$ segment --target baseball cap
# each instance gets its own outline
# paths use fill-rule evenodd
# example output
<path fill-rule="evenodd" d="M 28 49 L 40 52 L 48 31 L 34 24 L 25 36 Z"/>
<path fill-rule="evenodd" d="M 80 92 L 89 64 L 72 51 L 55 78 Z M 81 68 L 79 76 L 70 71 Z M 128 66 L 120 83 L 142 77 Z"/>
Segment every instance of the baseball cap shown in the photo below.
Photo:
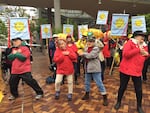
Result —
<path fill-rule="evenodd" d="M 59 36 L 57 34 L 52 34 L 54 35 L 51 37 L 55 38 Z"/>
<path fill-rule="evenodd" d="M 17 38 L 13 38 L 12 41 L 19 40 L 24 41 L 19 37 L 15 37 Z"/>
<path fill-rule="evenodd" d="M 88 37 L 87 40 L 87 42 L 95 42 L 95 37 Z"/>
<path fill-rule="evenodd" d="M 134 32 L 132 37 L 130 38 L 134 38 L 136 36 L 141 36 L 145 37 L 146 35 L 144 32 L 139 30 L 140 31 L 136 31 Z"/>

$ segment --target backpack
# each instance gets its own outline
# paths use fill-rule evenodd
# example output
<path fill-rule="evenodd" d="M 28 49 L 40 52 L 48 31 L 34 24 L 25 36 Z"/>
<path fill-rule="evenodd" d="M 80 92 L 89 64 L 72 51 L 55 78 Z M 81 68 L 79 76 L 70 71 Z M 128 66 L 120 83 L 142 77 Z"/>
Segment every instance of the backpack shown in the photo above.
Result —
<path fill-rule="evenodd" d="M 2 69 L 7 70 L 5 69 L 11 68 L 12 63 L 13 62 L 9 60 L 7 56 L 11 53 L 12 49 L 13 48 L 6 48 L 5 51 L 2 51 L 1 62 Z"/>
<path fill-rule="evenodd" d="M 46 79 L 46 84 L 50 84 L 55 82 L 55 80 L 53 76 L 48 76 Z"/>
<path fill-rule="evenodd" d="M 33 58 L 32 51 L 31 47 L 27 45 L 26 46 L 25 44 L 26 48 L 27 46 L 30 52 L 30 61 L 33 62 Z"/>

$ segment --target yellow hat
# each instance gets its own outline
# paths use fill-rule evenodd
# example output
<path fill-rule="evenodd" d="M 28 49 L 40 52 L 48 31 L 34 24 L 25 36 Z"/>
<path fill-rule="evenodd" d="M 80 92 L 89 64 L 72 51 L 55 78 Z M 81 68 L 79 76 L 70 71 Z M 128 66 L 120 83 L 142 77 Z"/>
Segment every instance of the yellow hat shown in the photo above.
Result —
<path fill-rule="evenodd" d="M 84 31 L 82 35 L 83 36 L 87 37 L 88 32 L 86 31 Z"/>

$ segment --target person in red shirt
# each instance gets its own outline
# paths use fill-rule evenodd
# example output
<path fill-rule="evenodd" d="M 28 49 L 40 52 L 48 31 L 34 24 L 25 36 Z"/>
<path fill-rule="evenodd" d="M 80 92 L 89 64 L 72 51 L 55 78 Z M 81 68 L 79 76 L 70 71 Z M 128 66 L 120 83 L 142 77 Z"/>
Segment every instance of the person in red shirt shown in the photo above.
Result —
<path fill-rule="evenodd" d="M 22 39 L 20 38 L 15 38 L 13 39 L 12 40 L 14 48 L 13 46 L 11 54 L 8 55 L 8 59 L 13 62 L 12 63 L 11 74 L 9 82 L 10 87 L 10 91 L 12 95 L 7 99 L 12 100 L 13 100 L 19 96 L 18 93 L 18 88 L 19 80 L 21 79 L 26 82 L 29 86 L 33 88 L 36 93 L 37 94 L 35 98 L 37 99 L 41 99 L 39 98 L 43 97 L 43 92 L 42 90 L 35 79 L 34 80 L 31 74 L 31 63 L 30 59 L 31 53 L 28 47 L 24 45 L 23 44 Z"/>
<path fill-rule="evenodd" d="M 143 83 L 146 83 L 147 79 L 147 71 L 150 64 L 150 57 L 149 57 L 145 60 L 142 72 Z M 150 34 L 147 35 L 147 39 L 148 51 L 150 55 Z"/>
<path fill-rule="evenodd" d="M 116 42 L 112 39 L 108 38 L 104 38 L 103 43 L 104 41 L 104 46 L 102 51 L 104 55 L 104 56 L 106 59 L 106 66 L 110 68 L 111 68 L 112 63 L 114 54 L 114 50 L 116 45 Z"/>
<path fill-rule="evenodd" d="M 56 93 L 55 94 L 55 99 L 59 99 L 60 93 L 60 85 L 62 81 L 64 74 L 67 78 L 68 84 L 68 101 L 71 101 L 72 100 L 73 86 L 73 76 L 74 72 L 73 61 L 77 59 L 77 56 L 73 50 L 67 47 L 66 42 L 66 40 L 62 39 L 58 39 L 57 43 L 57 47 L 55 52 L 54 55 L 54 62 L 56 63 L 57 67 L 56 73 L 55 88 Z"/>
<path fill-rule="evenodd" d="M 67 47 L 73 50 L 77 56 L 77 52 L 78 50 L 76 45 L 75 45 L 71 35 L 67 35 L 66 39 L 67 43 Z M 78 79 L 77 70 L 77 59 L 75 59 L 74 61 L 73 59 L 74 71 L 75 71 L 74 74 L 75 80 L 75 84 L 78 85 L 78 82 L 77 77 Z"/>
<path fill-rule="evenodd" d="M 142 81 L 141 79 L 144 62 L 146 58 L 149 54 L 148 53 L 147 45 L 145 44 L 144 39 L 145 36 L 143 32 L 141 31 L 135 31 L 133 34 L 133 38 L 132 38 L 124 45 L 123 49 L 122 60 L 120 64 L 120 87 L 118 91 L 117 103 L 116 104 L 114 107 L 117 111 L 119 109 L 121 105 L 121 101 L 124 93 L 127 87 L 128 82 L 130 79 L 131 76 L 134 84 L 135 90 L 137 101 L 137 109 L 138 113 L 144 113 L 144 111 L 142 109 Z"/>

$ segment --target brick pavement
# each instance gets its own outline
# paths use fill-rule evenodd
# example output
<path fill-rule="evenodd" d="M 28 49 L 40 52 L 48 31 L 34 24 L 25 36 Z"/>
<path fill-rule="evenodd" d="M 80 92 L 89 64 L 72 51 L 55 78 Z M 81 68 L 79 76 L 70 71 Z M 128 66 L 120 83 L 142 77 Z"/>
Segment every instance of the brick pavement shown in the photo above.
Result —
<path fill-rule="evenodd" d="M 84 78 L 82 73 L 80 77 L 79 78 L 79 85 L 74 85 L 74 87 L 73 100 L 69 102 L 67 100 L 67 86 L 66 82 L 65 84 L 61 86 L 61 95 L 59 100 L 55 100 L 54 97 L 55 92 L 54 88 L 54 84 L 47 85 L 45 82 L 45 79 L 47 76 L 52 74 L 48 69 L 48 60 L 47 56 L 44 56 L 40 53 L 36 53 L 35 55 L 34 53 L 33 74 L 34 78 L 39 82 L 42 87 L 44 91 L 44 98 L 38 101 L 34 99 L 35 93 L 34 91 L 25 84 L 26 85 L 19 84 L 19 91 L 20 97 L 18 98 L 14 101 L 10 101 L 7 99 L 10 94 L 9 92 L 9 88 L 8 87 L 6 88 L 7 92 L 3 100 L 0 104 L 0 113 L 137 113 L 136 110 L 136 101 L 135 97 L 134 88 L 132 82 L 130 81 L 127 89 L 123 98 L 121 108 L 117 111 L 113 108 L 116 101 L 116 98 L 119 85 L 119 79 L 118 68 L 115 68 L 112 76 L 108 75 L 108 71 L 106 71 L 105 75 L 105 79 L 104 83 L 106 87 L 108 93 L 108 97 L 109 105 L 106 107 L 102 105 L 102 97 L 98 91 L 98 88 L 97 88 L 95 83 L 93 81 L 91 85 L 90 100 L 86 101 L 81 100 L 81 98 L 84 94 Z M 148 77 L 148 82 L 147 84 L 143 84 L 143 108 L 146 113 L 150 113 L 150 81 L 150 77 Z"/>

